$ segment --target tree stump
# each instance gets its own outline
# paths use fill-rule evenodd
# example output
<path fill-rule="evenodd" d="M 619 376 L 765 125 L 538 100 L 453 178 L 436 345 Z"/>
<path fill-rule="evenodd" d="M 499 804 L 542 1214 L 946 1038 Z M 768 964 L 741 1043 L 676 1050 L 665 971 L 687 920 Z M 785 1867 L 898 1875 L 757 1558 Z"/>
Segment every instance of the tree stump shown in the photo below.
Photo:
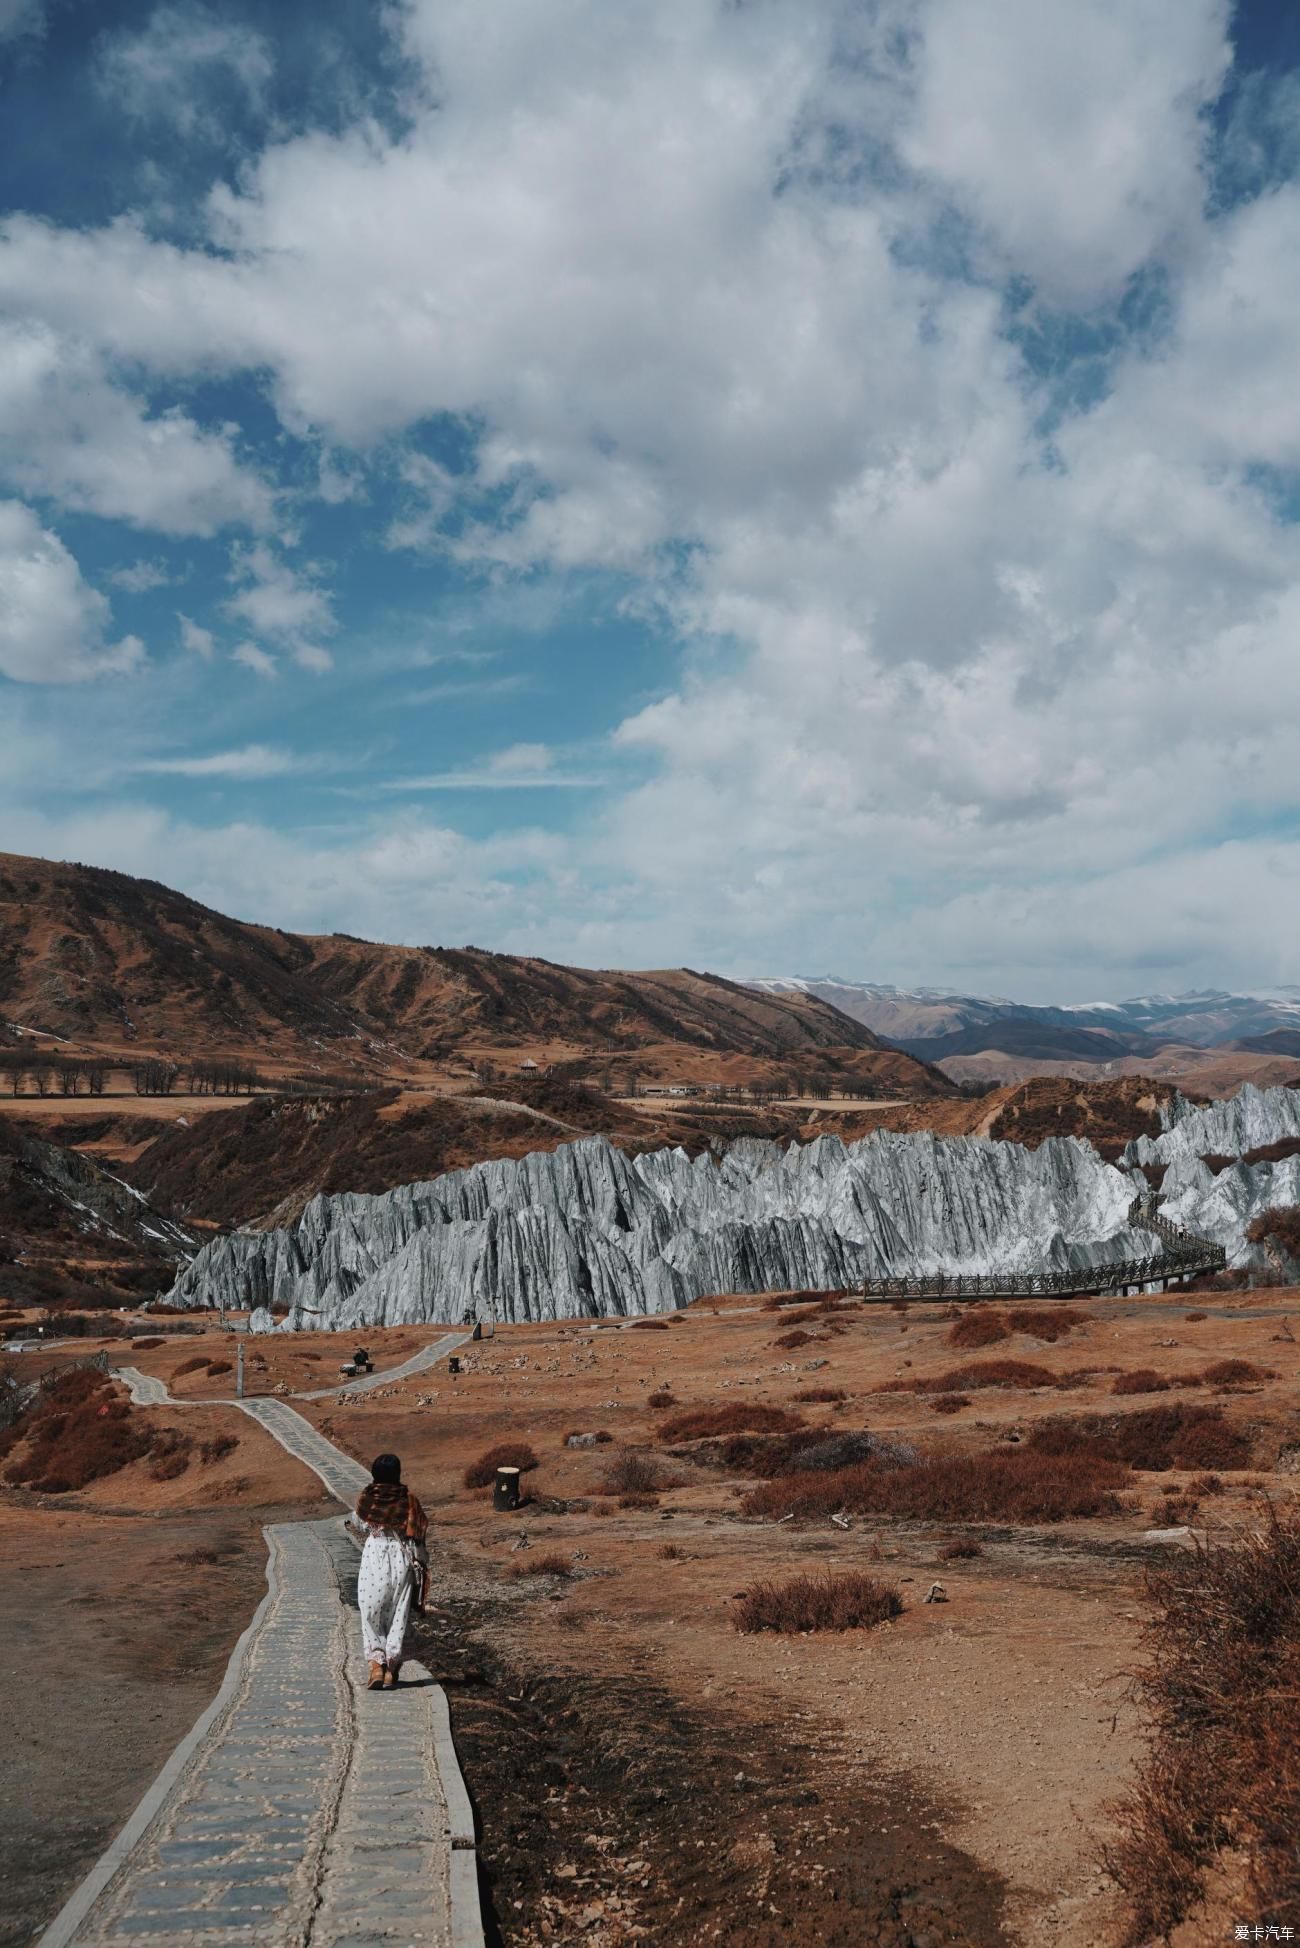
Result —
<path fill-rule="evenodd" d="M 517 1509 L 520 1501 L 520 1486 L 521 1470 L 516 1466 L 503 1465 L 497 1467 L 494 1488 L 494 1509 L 509 1512 Z"/>

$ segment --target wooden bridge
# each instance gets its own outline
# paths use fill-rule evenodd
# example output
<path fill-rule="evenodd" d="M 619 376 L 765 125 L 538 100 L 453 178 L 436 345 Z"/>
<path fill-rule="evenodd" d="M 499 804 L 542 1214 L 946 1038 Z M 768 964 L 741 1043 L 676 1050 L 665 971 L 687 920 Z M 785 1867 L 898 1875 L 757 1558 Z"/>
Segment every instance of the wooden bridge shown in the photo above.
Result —
<path fill-rule="evenodd" d="M 1037 1296 L 1067 1297 L 1138 1292 L 1155 1285 L 1162 1291 L 1200 1275 L 1221 1272 L 1226 1268 L 1226 1252 L 1221 1246 L 1182 1230 L 1160 1215 L 1153 1197 L 1137 1197 L 1128 1212 L 1129 1227 L 1144 1229 L 1160 1240 L 1161 1251 L 1138 1258 L 1125 1258 L 1083 1268 L 984 1274 L 948 1274 L 941 1271 L 865 1280 L 861 1289 L 864 1297 L 883 1298 L 965 1300 Z"/>

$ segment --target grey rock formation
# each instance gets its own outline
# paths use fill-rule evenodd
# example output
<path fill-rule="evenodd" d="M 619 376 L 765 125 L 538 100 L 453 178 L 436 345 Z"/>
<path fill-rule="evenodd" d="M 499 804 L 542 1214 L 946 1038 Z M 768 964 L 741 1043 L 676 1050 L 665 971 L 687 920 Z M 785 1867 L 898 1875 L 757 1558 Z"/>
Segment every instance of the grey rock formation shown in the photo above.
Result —
<path fill-rule="evenodd" d="M 1183 1228 L 1225 1246 L 1230 1267 L 1291 1277 L 1295 1269 L 1287 1262 L 1275 1262 L 1265 1247 L 1251 1244 L 1245 1234 L 1252 1220 L 1271 1207 L 1300 1205 L 1300 1155 L 1248 1164 L 1240 1160 L 1246 1151 L 1300 1138 L 1300 1090 L 1279 1087 L 1262 1091 L 1247 1083 L 1233 1097 L 1198 1108 L 1178 1096 L 1165 1112 L 1166 1130 L 1157 1138 L 1142 1137 L 1127 1146 L 1124 1160 L 1140 1166 L 1164 1165 L 1162 1214 Z M 1215 1172 L 1203 1159 L 1210 1156 L 1238 1159 Z"/>
<path fill-rule="evenodd" d="M 850 1146 L 826 1136 L 804 1147 L 745 1140 L 720 1159 L 669 1149 L 632 1159 L 598 1136 L 518 1160 L 488 1162 L 383 1194 L 315 1197 L 292 1227 L 265 1234 L 239 1233 L 210 1242 L 176 1282 L 175 1302 L 201 1306 L 289 1306 L 287 1327 L 363 1327 L 494 1315 L 503 1321 L 663 1312 L 710 1293 L 845 1286 L 870 1276 L 941 1269 L 953 1273 L 1080 1267 L 1152 1251 L 1152 1237 L 1126 1228 L 1134 1181 L 1076 1139 L 1052 1139 L 1033 1151 L 1014 1144 L 878 1132 Z"/>

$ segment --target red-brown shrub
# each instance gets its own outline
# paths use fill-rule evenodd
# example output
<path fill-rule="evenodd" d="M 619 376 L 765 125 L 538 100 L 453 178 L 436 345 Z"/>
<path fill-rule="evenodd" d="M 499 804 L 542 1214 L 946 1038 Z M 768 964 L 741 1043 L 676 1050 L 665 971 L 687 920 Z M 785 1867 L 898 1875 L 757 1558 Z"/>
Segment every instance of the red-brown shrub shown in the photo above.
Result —
<path fill-rule="evenodd" d="M 833 1387 L 816 1387 L 798 1391 L 793 1398 L 801 1404 L 837 1404 L 847 1399 L 845 1389 Z"/>
<path fill-rule="evenodd" d="M 1067 1305 L 1040 1307 L 1016 1307 L 1007 1316 L 1013 1328 L 1053 1343 L 1091 1320 L 1094 1315 L 1084 1309 Z"/>
<path fill-rule="evenodd" d="M 206 1370 L 209 1366 L 209 1359 L 205 1356 L 195 1356 L 178 1364 L 173 1371 L 173 1378 L 177 1378 L 188 1374 Z"/>
<path fill-rule="evenodd" d="M 780 1584 L 766 1580 L 756 1584 L 745 1593 L 735 1613 L 735 1628 L 744 1634 L 767 1630 L 790 1633 L 872 1627 L 900 1615 L 904 1608 L 901 1592 L 858 1571 L 814 1576 L 802 1575 Z"/>
<path fill-rule="evenodd" d="M 800 1328 L 796 1328 L 777 1337 L 773 1343 L 775 1347 L 791 1350 L 812 1342 L 817 1336 Z"/>
<path fill-rule="evenodd" d="M 1215 1386 L 1233 1386 L 1266 1382 L 1277 1377 L 1275 1372 L 1241 1359 L 1228 1358 L 1207 1365 L 1196 1377 L 1197 1383 Z"/>
<path fill-rule="evenodd" d="M 222 1434 L 200 1443 L 200 1453 L 203 1465 L 212 1465 L 223 1459 L 229 1454 L 237 1450 L 240 1444 L 237 1436 L 233 1434 Z"/>
<path fill-rule="evenodd" d="M 1004 1340 L 1010 1336 L 1010 1328 L 1004 1315 L 998 1311 L 984 1306 L 978 1306 L 963 1314 L 949 1329 L 945 1336 L 948 1344 L 961 1350 L 975 1350 Z"/>
<path fill-rule="evenodd" d="M 463 1481 L 465 1488 L 475 1489 L 489 1486 L 494 1483 L 497 1468 L 503 1466 L 517 1467 L 523 1472 L 530 1472 L 539 1466 L 538 1458 L 530 1445 L 519 1441 L 507 1441 L 498 1444 L 487 1451 L 464 1472 Z"/>
<path fill-rule="evenodd" d="M 691 1408 L 661 1424 L 658 1430 L 659 1439 L 669 1444 L 718 1437 L 745 1431 L 775 1433 L 792 1432 L 805 1426 L 802 1417 L 786 1410 L 758 1403 L 731 1402 L 724 1405 Z"/>
<path fill-rule="evenodd" d="M 150 1476 L 156 1483 L 178 1478 L 188 1470 L 194 1444 L 191 1438 L 178 1430 L 165 1428 L 156 1431 L 150 1446 Z"/>
<path fill-rule="evenodd" d="M 1076 1453 L 1065 1460 L 1020 1447 L 988 1453 L 921 1455 L 910 1468 L 869 1463 L 830 1474 L 798 1474 L 763 1483 L 743 1498 L 742 1513 L 778 1519 L 791 1512 L 801 1521 L 843 1511 L 931 1521 L 1052 1521 L 1119 1512 L 1118 1491 L 1130 1484 L 1128 1467 L 1092 1457 L 1084 1466 Z"/>
<path fill-rule="evenodd" d="M 648 1330 L 665 1331 L 669 1330 L 667 1320 L 656 1318 L 639 1318 L 632 1321 L 629 1330 Z"/>
<path fill-rule="evenodd" d="M 141 1336 L 132 1338 L 130 1343 L 134 1350 L 144 1350 L 158 1347 L 164 1344 L 165 1340 L 163 1336 Z"/>
<path fill-rule="evenodd" d="M 510 1574 L 517 1579 L 544 1576 L 568 1578 L 573 1575 L 573 1567 L 570 1560 L 558 1552 L 550 1552 L 535 1556 L 530 1555 L 523 1561 L 512 1565 Z"/>
<path fill-rule="evenodd" d="M 896 1381 L 880 1386 L 877 1391 L 904 1391 L 927 1394 L 999 1387 L 1026 1389 L 1055 1386 L 1057 1377 L 1048 1369 L 1034 1363 L 1012 1359 L 1000 1359 L 969 1364 L 939 1375 L 905 1381 Z"/>
<path fill-rule="evenodd" d="M 32 1408 L 11 1431 L 10 1449 L 26 1438 L 28 1451 L 5 1471 L 7 1481 L 55 1495 L 78 1490 L 146 1456 L 156 1445 L 165 1450 L 173 1431 L 153 1425 L 116 1395 L 106 1374 L 92 1368 L 77 1368 L 63 1374 L 39 1394 Z"/>
<path fill-rule="evenodd" d="M 1179 1403 L 1122 1413 L 1059 1417 L 1042 1422 L 1029 1435 L 1028 1446 L 1032 1451 L 1057 1457 L 1116 1461 L 1146 1471 L 1162 1471 L 1171 1467 L 1190 1469 L 1241 1470 L 1250 1466 L 1251 1440 L 1246 1433 L 1226 1420 L 1221 1408 Z"/>
<path fill-rule="evenodd" d="M 225 1374 L 232 1371 L 232 1363 L 227 1360 L 211 1360 L 208 1364 L 208 1373 L 210 1377 Z"/>
<path fill-rule="evenodd" d="M 1300 1258 L 1300 1206 L 1278 1206 L 1267 1209 L 1255 1218 L 1247 1228 L 1247 1237 L 1252 1243 L 1273 1244 L 1291 1257 Z"/>
<path fill-rule="evenodd" d="M 1249 1883 L 1239 1906 L 1263 1924 L 1289 1925 L 1300 1912 L 1300 1855 L 1294 1842 L 1300 1829 L 1300 1523 L 1293 1514 L 1282 1521 L 1272 1511 L 1267 1528 L 1152 1566 L 1147 1576 L 1149 1610 L 1140 1693 L 1147 1730 L 1135 1786 L 1116 1810 L 1121 1837 L 1106 1850 L 1105 1864 L 1131 1901 L 1129 1944 L 1166 1938 L 1202 1898 L 1214 1869 L 1230 1859 L 1243 1863 Z"/>
<path fill-rule="evenodd" d="M 648 1406 L 655 1411 L 664 1411 L 679 1404 L 677 1397 L 668 1388 L 661 1388 L 651 1393 L 648 1398 Z"/>
<path fill-rule="evenodd" d="M 970 1537 L 951 1541 L 943 1546 L 939 1552 L 940 1558 L 945 1561 L 973 1559 L 982 1556 L 983 1552 L 981 1544 Z"/>
<path fill-rule="evenodd" d="M 1208 1315 L 1202 1311 L 1191 1311 L 1184 1315 L 1184 1323 L 1200 1323 L 1206 1320 Z"/>
<path fill-rule="evenodd" d="M 1111 1392 L 1116 1395 L 1129 1395 L 1170 1391 L 1171 1382 L 1152 1369 L 1148 1368 L 1118 1373 L 1112 1381 Z"/>
<path fill-rule="evenodd" d="M 599 1492 L 606 1495 L 652 1497 L 673 1484 L 674 1478 L 667 1474 L 653 1455 L 635 1450 L 627 1450 L 611 1461 L 599 1483 Z"/>
<path fill-rule="evenodd" d="M 931 1397 L 928 1403 L 931 1411 L 943 1415 L 953 1415 L 972 1405 L 969 1396 L 961 1393 L 943 1393 Z"/>

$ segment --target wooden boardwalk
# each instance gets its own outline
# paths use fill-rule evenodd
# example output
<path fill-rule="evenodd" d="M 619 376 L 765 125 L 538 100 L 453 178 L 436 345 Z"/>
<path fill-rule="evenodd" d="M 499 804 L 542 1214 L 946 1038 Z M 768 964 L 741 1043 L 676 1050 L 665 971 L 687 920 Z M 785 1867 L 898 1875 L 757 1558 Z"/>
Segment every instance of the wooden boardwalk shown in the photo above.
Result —
<path fill-rule="evenodd" d="M 1092 1296 L 1180 1285 L 1195 1276 L 1220 1272 L 1226 1268 L 1226 1252 L 1221 1246 L 1181 1230 L 1159 1214 L 1153 1199 L 1135 1198 L 1128 1215 L 1130 1227 L 1144 1229 L 1159 1240 L 1160 1249 L 1140 1258 L 1129 1257 L 1082 1268 L 979 1274 L 951 1274 L 941 1271 L 865 1280 L 861 1289 L 865 1298 L 972 1300 L 991 1298 Z"/>

